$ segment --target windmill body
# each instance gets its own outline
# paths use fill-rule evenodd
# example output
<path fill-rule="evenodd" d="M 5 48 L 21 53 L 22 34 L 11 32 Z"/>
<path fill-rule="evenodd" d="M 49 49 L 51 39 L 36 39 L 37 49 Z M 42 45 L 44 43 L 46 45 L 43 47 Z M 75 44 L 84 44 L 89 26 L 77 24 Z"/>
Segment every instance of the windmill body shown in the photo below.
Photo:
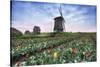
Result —
<path fill-rule="evenodd" d="M 64 20 L 64 18 L 60 16 L 55 18 L 54 19 L 55 23 L 54 24 L 54 32 L 63 32 L 64 30 L 63 26 Z"/>

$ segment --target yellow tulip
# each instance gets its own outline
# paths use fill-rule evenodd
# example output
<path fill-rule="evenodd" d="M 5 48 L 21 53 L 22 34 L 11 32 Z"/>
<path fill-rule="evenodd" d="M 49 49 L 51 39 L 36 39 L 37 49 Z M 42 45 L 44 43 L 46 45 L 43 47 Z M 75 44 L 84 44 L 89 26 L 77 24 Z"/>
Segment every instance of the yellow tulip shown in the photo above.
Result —
<path fill-rule="evenodd" d="M 56 59 L 58 57 L 58 53 L 56 52 L 54 52 L 53 57 Z"/>

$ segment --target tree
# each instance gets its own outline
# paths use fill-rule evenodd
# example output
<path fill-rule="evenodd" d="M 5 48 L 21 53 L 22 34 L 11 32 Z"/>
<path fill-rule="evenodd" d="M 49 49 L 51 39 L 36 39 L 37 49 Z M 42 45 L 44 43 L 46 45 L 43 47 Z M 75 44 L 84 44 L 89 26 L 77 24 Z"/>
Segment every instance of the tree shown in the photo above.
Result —
<path fill-rule="evenodd" d="M 41 29 L 40 28 L 39 26 L 34 26 L 33 30 L 34 34 L 40 34 Z"/>
<path fill-rule="evenodd" d="M 27 30 L 26 29 L 25 34 L 31 34 L 31 32 Z"/>
<path fill-rule="evenodd" d="M 10 27 L 11 37 L 18 37 L 23 35 L 21 31 L 20 31 L 15 28 L 11 27 L 11 29 Z"/>

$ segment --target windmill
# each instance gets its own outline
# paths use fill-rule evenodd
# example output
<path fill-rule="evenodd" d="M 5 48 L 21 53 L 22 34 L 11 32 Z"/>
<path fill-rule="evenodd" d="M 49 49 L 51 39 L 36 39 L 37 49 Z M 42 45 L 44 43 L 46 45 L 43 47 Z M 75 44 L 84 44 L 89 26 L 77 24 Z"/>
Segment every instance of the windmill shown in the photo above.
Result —
<path fill-rule="evenodd" d="M 65 30 L 65 24 L 64 26 L 65 21 L 62 14 L 62 11 L 61 4 L 59 10 L 60 16 L 54 18 L 54 32 L 64 32 Z"/>

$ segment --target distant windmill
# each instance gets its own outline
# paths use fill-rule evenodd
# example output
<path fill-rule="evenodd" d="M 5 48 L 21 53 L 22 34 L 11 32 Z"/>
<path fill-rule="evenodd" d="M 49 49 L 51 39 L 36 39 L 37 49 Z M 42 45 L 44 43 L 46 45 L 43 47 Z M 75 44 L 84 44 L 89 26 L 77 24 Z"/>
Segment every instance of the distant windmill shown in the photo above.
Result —
<path fill-rule="evenodd" d="M 64 26 L 65 21 L 63 17 L 61 5 L 60 6 L 59 10 L 60 16 L 54 18 L 54 32 L 64 32 L 65 30 L 65 24 Z"/>

